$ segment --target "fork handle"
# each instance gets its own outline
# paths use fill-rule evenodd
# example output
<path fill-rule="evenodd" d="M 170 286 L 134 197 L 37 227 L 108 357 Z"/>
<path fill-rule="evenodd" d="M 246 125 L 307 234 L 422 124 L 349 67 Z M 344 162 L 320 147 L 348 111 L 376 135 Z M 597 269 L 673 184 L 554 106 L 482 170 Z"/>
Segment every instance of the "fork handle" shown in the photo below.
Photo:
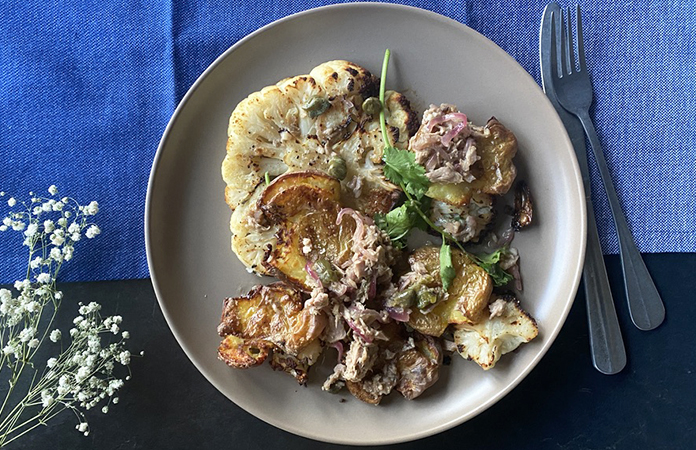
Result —
<path fill-rule="evenodd" d="M 618 373 L 625 367 L 627 360 L 624 344 L 614 304 L 597 229 L 591 198 L 587 198 L 587 216 L 588 222 L 587 243 L 583 276 L 588 317 L 590 344 L 593 364 L 597 370 L 604 374 L 610 375 Z"/>
<path fill-rule="evenodd" d="M 619 247 L 627 300 L 631 319 L 636 327 L 644 331 L 655 329 L 662 323 L 665 317 L 665 310 L 664 305 L 644 262 L 636 246 L 620 205 L 618 197 L 610 175 L 596 131 L 587 111 L 583 111 L 578 116 L 589 139 L 600 173 L 610 206 L 619 241 Z"/>

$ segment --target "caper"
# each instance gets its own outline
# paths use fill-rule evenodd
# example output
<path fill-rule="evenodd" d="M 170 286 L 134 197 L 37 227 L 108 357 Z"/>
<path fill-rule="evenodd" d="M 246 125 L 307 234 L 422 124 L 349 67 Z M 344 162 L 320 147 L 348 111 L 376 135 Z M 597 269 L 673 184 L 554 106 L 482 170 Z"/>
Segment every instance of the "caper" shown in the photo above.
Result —
<path fill-rule="evenodd" d="M 420 309 L 424 309 L 431 305 L 437 303 L 438 299 L 437 295 L 428 288 L 418 290 L 417 295 L 417 307 Z"/>
<path fill-rule="evenodd" d="M 319 278 L 323 284 L 328 284 L 333 281 L 337 281 L 336 273 L 334 271 L 329 261 L 325 259 L 319 259 L 314 262 L 313 268 Z"/>
<path fill-rule="evenodd" d="M 382 107 L 380 100 L 376 97 L 368 97 L 362 104 L 362 108 L 365 113 L 372 115 L 376 115 L 381 111 Z"/>
<path fill-rule="evenodd" d="M 411 288 L 399 292 L 387 300 L 386 306 L 391 307 L 398 307 L 407 308 L 413 305 L 413 303 L 416 298 L 416 292 Z"/>
<path fill-rule="evenodd" d="M 328 173 L 332 176 L 340 180 L 346 179 L 347 172 L 347 168 L 345 160 L 341 157 L 337 155 L 333 155 L 331 159 L 330 158 Z"/>
<path fill-rule="evenodd" d="M 329 101 L 325 98 L 321 97 L 314 97 L 302 108 L 307 111 L 310 117 L 311 118 L 315 118 L 325 112 L 331 105 Z"/>

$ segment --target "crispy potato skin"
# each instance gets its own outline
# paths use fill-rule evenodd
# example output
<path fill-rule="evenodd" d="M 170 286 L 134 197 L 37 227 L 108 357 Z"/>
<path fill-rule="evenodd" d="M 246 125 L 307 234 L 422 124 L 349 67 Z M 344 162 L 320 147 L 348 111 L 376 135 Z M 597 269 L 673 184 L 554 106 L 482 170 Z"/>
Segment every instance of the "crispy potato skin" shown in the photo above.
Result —
<path fill-rule="evenodd" d="M 218 349 L 219 358 L 226 362 L 231 367 L 244 369 L 259 365 L 265 361 L 273 347 L 272 344 L 261 339 L 245 339 L 232 335 L 227 335 L 221 343 Z"/>
<path fill-rule="evenodd" d="M 462 206 L 468 203 L 473 195 L 477 193 L 494 194 L 504 194 L 508 192 L 516 176 L 516 169 L 513 163 L 513 159 L 517 152 L 518 147 L 517 140 L 514 134 L 500 123 L 496 118 L 492 117 L 486 124 L 481 134 L 475 136 L 477 151 L 481 159 L 472 167 L 476 179 L 470 183 L 465 182 L 456 184 L 433 183 L 429 189 L 427 195 L 432 198 L 454 205 Z"/>
<path fill-rule="evenodd" d="M 312 172 L 296 172 L 278 177 L 267 189 L 270 194 L 263 193 L 259 202 L 259 207 L 263 212 L 267 222 L 279 227 L 276 237 L 276 244 L 270 252 L 264 263 L 267 269 L 275 275 L 302 290 L 308 292 L 312 291 L 312 284 L 306 269 L 308 258 L 323 258 L 337 265 L 350 258 L 351 254 L 349 245 L 350 239 L 355 229 L 355 221 L 350 217 L 344 217 L 340 224 L 336 223 L 341 207 L 339 202 L 340 186 L 337 179 L 324 174 Z M 310 246 L 304 246 L 304 239 L 309 239 Z M 305 247 L 312 249 L 307 253 L 302 252 Z"/>
<path fill-rule="evenodd" d="M 226 355 L 238 355 L 241 350 L 247 353 L 247 347 L 252 344 L 261 349 L 271 349 L 277 347 L 286 352 L 296 355 L 319 336 L 326 322 L 326 316 L 305 310 L 300 292 L 281 282 L 265 286 L 256 286 L 246 296 L 225 299 L 221 321 L 217 332 L 225 338 L 220 351 L 224 348 Z M 233 357 L 223 357 L 229 364 Z"/>
<path fill-rule="evenodd" d="M 452 249 L 452 260 L 456 275 L 448 290 L 448 298 L 440 303 L 427 314 L 414 308 L 410 316 L 409 325 L 420 332 L 430 336 L 440 336 L 450 323 L 476 323 L 484 316 L 493 288 L 493 283 L 489 275 L 458 249 Z M 437 286 L 441 286 L 439 271 L 439 249 L 433 246 L 424 246 L 414 251 L 409 258 L 410 263 L 420 262 L 424 264 L 428 273 L 432 274 Z"/>

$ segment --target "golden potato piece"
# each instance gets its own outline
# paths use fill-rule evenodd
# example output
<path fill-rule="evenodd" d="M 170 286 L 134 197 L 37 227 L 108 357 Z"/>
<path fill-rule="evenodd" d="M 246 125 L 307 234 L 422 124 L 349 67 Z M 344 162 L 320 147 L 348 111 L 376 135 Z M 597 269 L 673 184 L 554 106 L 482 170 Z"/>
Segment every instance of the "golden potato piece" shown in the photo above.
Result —
<path fill-rule="evenodd" d="M 218 328 L 218 333 L 222 336 L 232 335 L 236 337 L 251 341 L 265 341 L 280 348 L 289 354 L 296 355 L 307 345 L 318 337 L 326 324 L 326 317 L 322 314 L 316 314 L 304 308 L 302 297 L 298 291 L 283 283 L 275 283 L 268 286 L 256 286 L 247 295 L 242 297 L 225 299 L 221 322 Z"/>
<path fill-rule="evenodd" d="M 433 183 L 426 194 L 430 197 L 454 205 L 463 206 L 467 204 L 475 193 L 496 194 L 504 194 L 508 192 L 516 176 L 516 169 L 512 161 L 517 151 L 517 141 L 515 135 L 501 124 L 494 116 L 487 123 L 482 129 L 473 128 L 478 132 L 473 134 L 477 147 L 477 153 L 481 159 L 474 164 L 472 170 L 476 179 L 469 183 L 465 182 L 454 184 Z"/>
<path fill-rule="evenodd" d="M 304 171 L 300 172 L 293 172 L 282 175 L 273 180 L 273 182 L 266 187 L 261 195 L 259 201 L 262 206 L 274 202 L 274 197 L 294 187 L 300 186 L 316 188 L 325 197 L 338 201 L 340 198 L 341 187 L 339 181 L 335 178 L 322 173 L 309 171 Z M 286 201 L 275 200 L 276 203 L 282 203 Z"/>
<path fill-rule="evenodd" d="M 456 274 L 448 290 L 448 298 L 442 301 L 427 313 L 413 307 L 408 324 L 421 333 L 432 336 L 440 336 L 450 323 L 476 323 L 483 317 L 493 288 L 493 282 L 488 274 L 458 249 L 452 249 L 452 260 Z M 415 250 L 409 258 L 411 266 L 418 262 L 424 264 L 427 272 L 433 276 L 436 286 L 441 286 L 440 274 L 439 248 L 432 246 L 425 246 Z"/>
<path fill-rule="evenodd" d="M 441 347 L 435 339 L 427 336 L 417 335 L 415 339 L 415 348 L 410 349 L 400 353 L 397 357 L 397 370 L 399 377 L 396 388 L 406 399 L 411 400 L 421 395 L 424 391 L 435 383 L 439 377 L 439 369 L 442 364 L 443 356 Z"/>
<path fill-rule="evenodd" d="M 350 257 L 350 240 L 355 229 L 355 220 L 348 216 L 344 217 L 339 225 L 336 221 L 341 208 L 337 198 L 340 187 L 336 179 L 323 174 L 308 172 L 298 172 L 279 177 L 267 189 L 272 189 L 272 195 L 262 194 L 259 204 L 269 224 L 278 226 L 275 244 L 264 264 L 275 274 L 302 290 L 311 291 L 313 283 L 307 271 L 307 263 L 322 259 L 338 266 Z"/>
<path fill-rule="evenodd" d="M 248 368 L 262 364 L 265 360 L 273 347 L 272 343 L 259 339 L 245 339 L 232 335 L 228 335 L 222 341 L 218 349 L 219 358 L 226 362 L 229 366 L 237 368 Z"/>

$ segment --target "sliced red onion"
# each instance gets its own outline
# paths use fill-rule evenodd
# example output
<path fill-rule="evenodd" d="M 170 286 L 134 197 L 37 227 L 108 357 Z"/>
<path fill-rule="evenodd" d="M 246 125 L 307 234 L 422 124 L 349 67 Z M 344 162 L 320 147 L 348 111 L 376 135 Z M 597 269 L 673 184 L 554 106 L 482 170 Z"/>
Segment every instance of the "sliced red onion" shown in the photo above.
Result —
<path fill-rule="evenodd" d="M 365 335 L 354 322 L 350 319 L 346 318 L 345 320 L 348 324 L 351 329 L 367 343 L 372 343 L 373 339 L 372 338 Z"/>
<path fill-rule="evenodd" d="M 354 210 L 350 208 L 342 208 L 339 212 L 337 218 L 336 225 L 340 225 L 342 221 L 344 215 L 348 214 L 353 218 L 356 224 L 356 228 L 353 236 L 354 242 L 358 242 L 362 240 L 364 233 L 364 224 L 363 217 L 359 213 Z"/>
<path fill-rule="evenodd" d="M 446 147 L 450 145 L 453 138 L 455 137 L 465 129 L 466 124 L 461 122 L 454 126 L 451 130 L 441 137 L 441 143 Z"/>
<path fill-rule="evenodd" d="M 377 275 L 373 276 L 368 289 L 368 299 L 374 299 L 376 295 L 377 281 L 377 277 L 375 276 Z"/>
<path fill-rule="evenodd" d="M 342 219 L 345 214 L 348 214 L 352 216 L 355 212 L 352 208 L 349 208 L 345 207 L 340 210 L 337 216 L 336 225 L 340 225 Z"/>
<path fill-rule="evenodd" d="M 441 123 L 445 121 L 445 116 L 443 115 L 438 115 L 430 120 L 426 125 L 426 128 L 428 132 L 432 132 L 434 127 Z"/>
<path fill-rule="evenodd" d="M 410 311 L 400 307 L 386 307 L 385 309 L 391 318 L 399 322 L 407 322 L 410 318 Z"/>
<path fill-rule="evenodd" d="M 467 116 L 463 113 L 458 112 L 456 113 L 450 113 L 443 115 L 439 115 L 431 119 L 426 125 L 426 129 L 430 132 L 432 132 L 434 127 L 444 122 L 451 121 L 458 121 L 463 122 L 466 127 L 467 121 Z"/>
<path fill-rule="evenodd" d="M 320 278 L 316 272 L 313 269 L 310 261 L 307 261 L 305 268 L 306 271 L 309 276 L 318 283 L 319 287 L 323 289 L 323 285 Z"/>
<path fill-rule="evenodd" d="M 342 341 L 341 342 L 340 340 L 330 344 L 331 347 L 335 348 L 338 352 L 338 362 L 340 363 L 343 359 L 344 351 L 344 347 Z"/>

